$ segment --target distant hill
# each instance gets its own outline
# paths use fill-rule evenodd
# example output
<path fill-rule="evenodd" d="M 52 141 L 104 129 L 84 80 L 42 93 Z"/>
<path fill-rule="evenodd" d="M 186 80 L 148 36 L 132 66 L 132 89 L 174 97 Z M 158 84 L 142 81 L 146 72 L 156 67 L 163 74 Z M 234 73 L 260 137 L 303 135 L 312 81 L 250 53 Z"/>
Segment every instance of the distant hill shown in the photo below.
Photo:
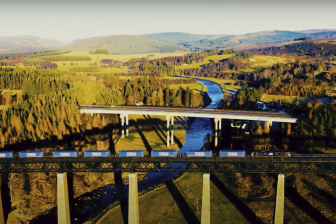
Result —
<path fill-rule="evenodd" d="M 0 36 L 0 53 L 5 53 L 24 52 L 28 52 L 45 50 L 51 48 L 57 47 L 65 44 L 65 43 L 54 40 L 32 36 Z"/>
<path fill-rule="evenodd" d="M 176 45 L 183 43 L 196 41 L 204 39 L 210 38 L 217 35 L 203 35 L 193 34 L 178 32 L 168 32 L 166 33 L 160 33 L 141 35 L 141 36 L 146 38 L 162 42 L 170 44 L 178 44 Z"/>
<path fill-rule="evenodd" d="M 92 49 L 101 48 L 106 49 L 109 53 L 116 54 L 130 54 L 145 53 L 166 52 L 183 51 L 187 50 L 179 46 L 165 43 L 145 38 L 145 37 L 133 35 L 116 35 L 112 36 L 98 37 L 92 38 L 79 40 L 75 40 L 72 44 L 56 48 L 62 50 L 71 50 L 76 51 L 74 50 L 88 51 Z"/>

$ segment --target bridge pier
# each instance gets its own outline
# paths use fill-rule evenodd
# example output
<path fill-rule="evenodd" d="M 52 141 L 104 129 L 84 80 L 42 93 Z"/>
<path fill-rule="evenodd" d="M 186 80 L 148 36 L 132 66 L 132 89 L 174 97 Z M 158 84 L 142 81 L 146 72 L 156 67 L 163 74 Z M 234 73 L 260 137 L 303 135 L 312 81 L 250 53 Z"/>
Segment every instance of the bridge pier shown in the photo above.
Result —
<path fill-rule="evenodd" d="M 174 143 L 174 116 L 171 116 L 171 129 L 170 127 L 171 131 L 171 145 L 175 144 Z"/>
<path fill-rule="evenodd" d="M 2 178 L 0 173 L 0 224 L 4 224 L 6 223 L 5 220 L 3 209 L 2 197 L 1 192 Z"/>
<path fill-rule="evenodd" d="M 129 204 L 128 215 L 128 223 L 131 224 L 138 224 L 139 222 L 139 215 L 138 196 L 138 189 L 137 174 L 135 173 L 130 173 L 129 176 L 129 201 L 128 206 Z"/>
<path fill-rule="evenodd" d="M 202 207 L 201 220 L 201 224 L 210 224 L 210 173 L 204 173 L 203 176 L 203 180 L 202 199 Z"/>
<path fill-rule="evenodd" d="M 69 205 L 68 188 L 67 177 L 67 173 L 63 172 L 65 173 L 58 173 L 57 176 L 57 203 L 58 223 L 60 224 L 70 224 L 70 216 Z"/>
<path fill-rule="evenodd" d="M 277 192 L 276 199 L 275 213 L 274 224 L 283 224 L 284 218 L 284 183 L 285 175 L 283 174 L 278 174 Z"/>
<path fill-rule="evenodd" d="M 128 115 L 129 114 L 125 115 L 126 121 L 126 136 L 128 136 L 129 132 L 129 128 L 128 130 L 129 126 L 129 122 Z"/>
<path fill-rule="evenodd" d="M 219 146 L 218 145 L 218 133 L 220 130 L 221 132 L 221 120 L 220 118 L 216 118 L 214 119 L 215 123 L 215 147 Z M 219 131 L 218 132 L 218 127 L 219 127 Z"/>
<path fill-rule="evenodd" d="M 169 135 L 170 137 L 169 132 L 170 126 L 169 128 L 170 122 L 170 116 L 166 116 L 167 124 L 167 147 L 169 147 Z"/>

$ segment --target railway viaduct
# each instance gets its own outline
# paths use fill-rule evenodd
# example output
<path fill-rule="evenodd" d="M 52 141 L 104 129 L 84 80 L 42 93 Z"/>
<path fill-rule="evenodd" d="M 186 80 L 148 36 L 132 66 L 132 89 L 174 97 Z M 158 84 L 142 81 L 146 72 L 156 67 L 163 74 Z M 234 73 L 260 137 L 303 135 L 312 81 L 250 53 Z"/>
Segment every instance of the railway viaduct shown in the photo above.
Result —
<path fill-rule="evenodd" d="M 57 202 L 58 224 L 70 224 L 69 199 L 68 194 L 67 173 L 74 172 L 129 172 L 129 224 L 139 224 L 138 189 L 137 172 L 203 172 L 202 207 L 201 224 L 210 224 L 210 174 L 218 172 L 227 173 L 265 173 L 278 174 L 278 179 L 274 223 L 278 224 L 283 223 L 284 205 L 284 182 L 286 173 L 313 173 L 317 174 L 330 173 L 336 173 L 336 157 L 313 157 L 309 158 L 301 157 L 277 158 L 256 158 L 252 157 L 238 158 L 213 157 L 209 158 L 165 157 L 158 157 L 154 158 L 150 157 L 137 158 L 129 157 L 108 157 L 104 158 L 13 158 L 0 160 L 0 173 L 49 172 L 57 173 Z M 0 224 L 5 222 L 3 214 L 2 201 L 0 201 Z"/>
<path fill-rule="evenodd" d="M 93 160 L 83 159 L 73 160 L 69 159 L 61 161 L 53 158 L 41 158 L 37 159 L 24 159 L 0 160 L 0 173 L 9 172 L 57 172 L 57 202 L 58 224 L 70 224 L 69 200 L 68 195 L 67 172 L 130 172 L 129 177 L 129 224 L 139 224 L 138 191 L 137 172 L 203 172 L 202 207 L 201 224 L 210 224 L 210 172 L 228 172 L 251 173 L 279 173 L 278 178 L 277 194 L 274 223 L 278 224 L 283 223 L 284 201 L 284 173 L 289 172 L 283 169 L 284 165 L 288 165 L 288 163 L 275 163 L 268 161 L 265 162 L 225 160 L 225 158 L 217 159 L 194 160 L 186 158 L 158 158 L 158 162 L 151 158 L 138 161 L 133 158 L 105 158 Z M 120 106 L 116 107 L 98 106 L 79 106 L 80 112 L 91 114 L 97 113 L 106 114 L 119 114 L 121 121 L 121 131 L 122 137 L 128 134 L 128 118 L 129 114 L 156 115 L 166 116 L 167 122 L 167 148 L 170 144 L 174 144 L 173 140 L 174 132 L 174 116 L 201 117 L 214 118 L 215 124 L 215 146 L 217 146 L 218 140 L 218 133 L 221 129 L 221 119 L 257 120 L 262 121 L 268 121 L 271 126 L 273 122 L 299 123 L 298 118 L 287 114 L 262 112 L 206 109 L 176 108 Z M 2 200 L 0 203 L 0 224 L 5 222 L 3 214 Z M 325 165 L 321 171 L 318 165 L 316 172 L 336 172 L 336 170 L 325 170 Z M 290 171 L 290 172 L 300 172 L 300 169 L 296 168 Z M 303 161 L 294 161 L 294 164 L 299 165 Z M 178 167 L 173 164 L 184 164 L 190 164 Z M 301 172 L 312 172 L 307 170 L 301 170 Z M 331 163 L 329 158 L 325 163 Z M 135 165 L 140 163 L 140 167 Z M 162 163 L 166 165 L 161 166 Z"/>

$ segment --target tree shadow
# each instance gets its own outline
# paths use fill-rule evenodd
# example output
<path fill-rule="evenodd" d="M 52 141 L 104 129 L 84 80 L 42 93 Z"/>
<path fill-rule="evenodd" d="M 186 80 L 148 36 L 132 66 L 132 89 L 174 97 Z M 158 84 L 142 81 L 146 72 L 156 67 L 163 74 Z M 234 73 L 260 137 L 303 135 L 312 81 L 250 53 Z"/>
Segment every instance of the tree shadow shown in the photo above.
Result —
<path fill-rule="evenodd" d="M 223 182 L 215 175 L 210 175 L 210 179 L 213 184 L 217 187 L 217 189 L 221 191 L 223 195 L 229 199 L 230 201 L 239 211 L 250 223 L 257 224 L 263 224 L 263 223 L 250 208 L 233 193 L 229 190 Z"/>
<path fill-rule="evenodd" d="M 301 196 L 297 191 L 297 190 L 290 186 L 291 187 L 286 188 L 285 193 L 285 197 L 286 197 L 294 204 L 309 216 L 314 219 L 317 223 L 326 224 L 332 224 L 333 223 L 322 214 Z M 287 177 L 286 180 L 288 179 Z"/>
<path fill-rule="evenodd" d="M 196 216 L 194 212 L 184 198 L 181 193 L 175 185 L 173 181 L 171 180 L 169 180 L 165 182 L 165 184 L 168 190 L 178 206 L 183 216 L 188 224 L 200 224 L 200 222 Z"/>

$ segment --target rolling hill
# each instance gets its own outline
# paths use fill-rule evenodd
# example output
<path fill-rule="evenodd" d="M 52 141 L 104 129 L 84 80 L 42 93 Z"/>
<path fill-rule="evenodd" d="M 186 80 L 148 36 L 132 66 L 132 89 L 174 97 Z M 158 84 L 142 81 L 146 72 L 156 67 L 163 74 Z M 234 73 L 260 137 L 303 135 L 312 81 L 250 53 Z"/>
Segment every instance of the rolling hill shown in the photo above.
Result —
<path fill-rule="evenodd" d="M 66 44 L 65 43 L 54 40 L 32 36 L 0 36 L 0 53 L 5 53 L 24 52 L 28 52 L 45 50 L 51 48 L 53 48 L 59 46 Z"/>
<path fill-rule="evenodd" d="M 88 51 L 92 49 L 101 48 L 106 49 L 109 53 L 116 54 L 134 54 L 145 53 L 166 52 L 183 51 L 187 50 L 177 45 L 169 44 L 153 40 L 141 36 L 131 35 L 115 35 L 113 36 L 98 37 L 92 38 L 79 40 L 75 40 L 72 44 L 56 48 L 61 50 Z"/>
<path fill-rule="evenodd" d="M 179 44 L 187 42 L 191 42 L 200 40 L 210 38 L 217 35 L 202 35 L 185 33 L 177 32 L 169 32 L 165 33 L 160 33 L 141 35 L 141 36 L 146 38 L 162 42 L 170 44 L 175 44 L 179 45 Z"/>

